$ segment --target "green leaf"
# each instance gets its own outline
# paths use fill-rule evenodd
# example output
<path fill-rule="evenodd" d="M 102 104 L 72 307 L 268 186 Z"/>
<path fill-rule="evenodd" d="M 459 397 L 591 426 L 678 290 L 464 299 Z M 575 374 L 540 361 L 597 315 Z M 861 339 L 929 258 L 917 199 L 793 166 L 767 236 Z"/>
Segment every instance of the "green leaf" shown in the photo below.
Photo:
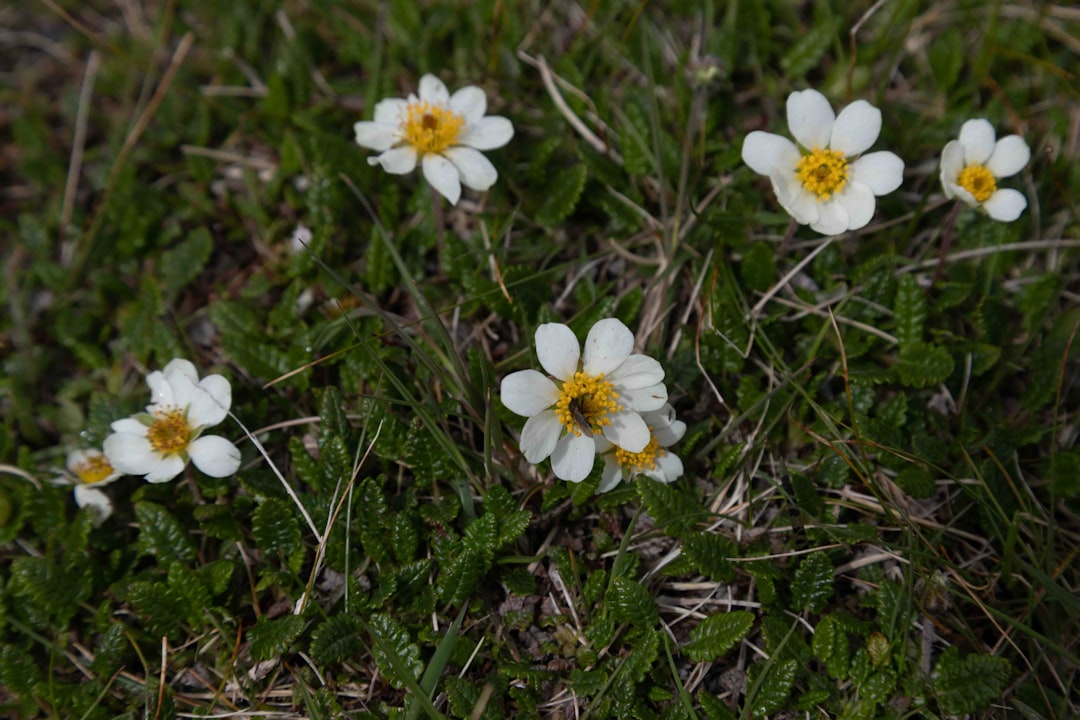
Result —
<path fill-rule="evenodd" d="M 209 232 L 205 227 L 195 229 L 186 240 L 162 254 L 160 275 L 162 284 L 168 293 L 176 293 L 199 275 L 210 257 L 213 249 L 213 241 Z"/>
<path fill-rule="evenodd" d="M 914 342 L 899 351 L 899 360 L 895 368 L 900 381 L 906 386 L 919 388 L 937 384 L 945 380 L 953 372 L 953 358 L 944 348 L 923 342 Z"/>
<path fill-rule="evenodd" d="M 371 616 L 369 622 L 369 630 L 373 638 L 372 654 L 380 671 L 395 688 L 402 689 L 411 684 L 402 673 L 410 673 L 412 682 L 416 680 L 425 667 L 420 659 L 420 649 L 412 640 L 408 632 L 387 614 L 377 613 Z"/>
<path fill-rule="evenodd" d="M 757 292 L 766 292 L 776 280 L 776 262 L 771 248 L 767 243 L 759 242 L 751 246 L 744 256 L 740 268 L 740 273 L 744 282 L 749 290 Z"/>
<path fill-rule="evenodd" d="M 894 319 L 896 336 L 901 349 L 905 348 L 922 340 L 924 326 L 927 315 L 927 304 L 924 291 L 920 288 L 914 276 L 910 274 L 900 275 L 898 282 L 894 306 Z"/>
<path fill-rule="evenodd" d="M 731 611 L 712 615 L 700 623 L 690 634 L 690 642 L 682 648 L 693 662 L 708 662 L 716 660 L 747 635 L 753 625 L 754 619 L 753 613 L 746 611 Z"/>
<path fill-rule="evenodd" d="M 961 657 L 959 650 L 954 646 L 945 649 L 932 674 L 932 681 L 939 703 L 944 711 L 951 714 L 974 713 L 992 701 L 1000 697 L 1011 673 L 1011 665 L 1002 658 L 984 654 Z"/>
<path fill-rule="evenodd" d="M 279 555 L 285 559 L 303 547 L 299 524 L 291 507 L 287 501 L 279 498 L 268 498 L 257 507 L 252 517 L 252 534 L 259 548 L 269 556 Z"/>
<path fill-rule="evenodd" d="M 792 658 L 784 661 L 753 665 L 749 668 L 747 703 L 752 717 L 764 717 L 781 708 L 789 696 L 794 682 L 798 662 Z"/>
<path fill-rule="evenodd" d="M 737 550 L 734 542 L 717 533 L 709 532 L 689 533 L 683 540 L 683 553 L 686 558 L 695 568 L 713 580 L 722 581 L 730 581 L 734 576 L 734 571 L 731 563 L 728 558 L 737 556 Z"/>
<path fill-rule="evenodd" d="M 1059 451 L 1050 457 L 1046 465 L 1046 475 L 1050 480 L 1050 487 L 1052 492 L 1059 497 L 1072 498 L 1080 494 L 1080 453 L 1074 450 L 1068 451 Z"/>
<path fill-rule="evenodd" d="M 833 46 L 833 41 L 840 22 L 836 18 L 830 17 L 819 22 L 808 31 L 803 34 L 780 60 L 781 68 L 785 70 L 788 80 L 794 80 L 802 77 L 817 65 L 828 50 Z"/>
<path fill-rule="evenodd" d="M 703 712 L 707 720 L 735 720 L 735 714 L 726 704 L 715 696 L 702 689 L 698 693 L 697 698 Z"/>
<path fill-rule="evenodd" d="M 285 653 L 304 629 L 305 622 L 302 617 L 292 614 L 269 620 L 265 616 L 259 619 L 258 623 L 247 630 L 246 636 L 250 646 L 250 653 L 253 660 L 257 662 L 271 659 Z"/>
<path fill-rule="evenodd" d="M 174 560 L 187 563 L 193 562 L 196 556 L 195 548 L 183 526 L 164 507 L 148 501 L 135 503 L 135 513 L 139 528 L 137 546 L 139 554 L 153 555 L 163 561 Z"/>
<path fill-rule="evenodd" d="M 573 211 L 579 200 L 586 182 L 588 171 L 584 163 L 579 163 L 559 171 L 546 185 L 547 192 L 543 203 L 535 215 L 535 221 L 542 225 L 549 226 L 557 225 Z"/>
<path fill-rule="evenodd" d="M 635 483 L 638 492 L 648 512 L 667 533 L 674 536 L 680 535 L 700 517 L 705 515 L 701 505 L 680 489 L 680 485 L 662 483 L 642 476 Z"/>
<path fill-rule="evenodd" d="M 64 568 L 44 557 L 18 557 L 11 562 L 11 577 L 8 590 L 19 599 L 24 608 L 42 611 L 54 619 L 59 628 L 64 628 L 78 609 L 78 603 L 88 599 L 92 588 L 84 579 L 80 567 Z"/>
<path fill-rule="evenodd" d="M 657 609 L 652 595 L 645 586 L 640 583 L 623 576 L 613 577 L 607 596 L 613 617 L 619 622 L 626 622 L 639 629 L 651 628 L 657 624 L 659 619 Z"/>
<path fill-rule="evenodd" d="M 815 552 L 805 557 L 796 570 L 791 588 L 794 608 L 807 609 L 813 613 L 820 612 L 833 593 L 833 567 L 826 554 L 822 552 Z"/>
<path fill-rule="evenodd" d="M 363 645 L 359 637 L 363 624 L 359 619 L 351 615 L 341 614 L 332 617 L 323 622 L 313 633 L 310 649 L 313 657 L 322 665 L 341 661 L 361 654 L 363 650 Z"/>
<path fill-rule="evenodd" d="M 649 628 L 637 640 L 634 648 L 630 652 L 621 668 L 621 673 L 636 685 L 642 681 L 651 668 L 659 653 L 660 641 L 659 633 L 654 628 Z"/>
<path fill-rule="evenodd" d="M 183 633 L 183 623 L 187 609 L 184 597 L 178 592 L 164 583 L 139 581 L 132 583 L 126 588 L 126 597 L 135 609 L 138 616 L 153 635 L 158 637 L 165 636 L 174 639 L 181 637 Z"/>
<path fill-rule="evenodd" d="M 910 497 L 918 499 L 925 499 L 931 497 L 936 490 L 934 479 L 926 470 L 918 466 L 907 466 L 899 472 L 895 480 L 896 484 Z"/>
<path fill-rule="evenodd" d="M 822 618 L 815 629 L 811 645 L 811 649 L 814 656 L 825 663 L 828 674 L 833 678 L 840 679 L 846 676 L 850 651 L 848 638 L 846 633 L 837 621 L 835 616 L 830 614 Z"/>
<path fill-rule="evenodd" d="M 963 36 L 958 29 L 952 27 L 939 34 L 928 46 L 928 58 L 935 82 L 940 90 L 947 91 L 954 86 L 965 61 Z"/>

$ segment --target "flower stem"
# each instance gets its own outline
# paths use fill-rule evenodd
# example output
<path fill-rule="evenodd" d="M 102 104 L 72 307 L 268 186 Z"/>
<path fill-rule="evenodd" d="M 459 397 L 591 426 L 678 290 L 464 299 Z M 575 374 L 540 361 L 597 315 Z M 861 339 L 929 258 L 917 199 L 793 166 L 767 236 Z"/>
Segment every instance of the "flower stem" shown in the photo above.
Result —
<path fill-rule="evenodd" d="M 959 200 L 955 202 L 953 207 L 946 219 L 941 231 L 941 243 L 938 262 L 933 279 L 933 284 L 937 283 L 943 274 L 945 259 L 950 248 L 954 234 L 954 228 L 956 220 L 962 207 L 962 203 Z"/>

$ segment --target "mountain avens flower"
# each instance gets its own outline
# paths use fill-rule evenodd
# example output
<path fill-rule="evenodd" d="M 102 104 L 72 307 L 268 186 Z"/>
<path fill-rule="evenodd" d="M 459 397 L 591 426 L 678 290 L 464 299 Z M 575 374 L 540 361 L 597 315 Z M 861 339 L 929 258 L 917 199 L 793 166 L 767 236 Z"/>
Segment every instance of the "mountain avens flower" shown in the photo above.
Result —
<path fill-rule="evenodd" d="M 996 181 L 1019 173 L 1030 160 L 1030 150 L 1026 142 L 1018 135 L 1010 135 L 995 141 L 996 134 L 992 125 L 986 119 L 967 120 L 962 126 L 958 139 L 948 142 L 942 152 L 940 177 L 946 197 L 959 199 L 969 206 L 980 209 L 996 221 L 1010 222 L 1016 220 L 1027 206 L 1027 199 L 1018 190 L 999 188 Z"/>
<path fill-rule="evenodd" d="M 554 474 L 560 479 L 579 482 L 588 475 L 594 464 L 597 438 L 604 438 L 612 444 L 633 453 L 644 452 L 652 436 L 640 413 L 662 408 L 667 398 L 663 369 L 656 360 L 633 352 L 634 334 L 618 319 L 605 319 L 596 323 L 587 336 L 583 355 L 573 331 L 564 324 L 550 323 L 539 326 L 534 334 L 538 358 L 547 375 L 534 370 L 524 370 L 506 375 L 501 384 L 501 398 L 504 405 L 513 412 L 528 418 L 521 433 L 521 449 L 527 461 L 537 464 L 550 456 Z"/>
<path fill-rule="evenodd" d="M 770 178 L 778 202 L 798 223 L 807 225 L 821 234 L 832 235 L 861 228 L 870 222 L 876 209 L 876 197 L 897 190 L 902 180 L 904 162 L 896 155 L 885 150 L 862 155 L 876 142 L 882 123 L 881 111 L 865 101 L 858 100 L 844 108 L 837 117 L 827 100 L 819 91 L 809 89 L 792 93 L 787 100 L 787 116 L 789 128 L 798 145 L 783 136 L 760 131 L 751 132 L 744 140 L 741 157 L 751 169 Z"/>
<path fill-rule="evenodd" d="M 411 95 L 406 99 L 385 99 L 375 105 L 373 121 L 358 121 L 354 127 L 357 144 L 381 153 L 367 159 L 370 165 L 380 165 L 391 174 L 407 174 L 420 162 L 426 180 L 453 205 L 460 199 L 462 185 L 478 191 L 488 190 L 497 180 L 497 170 L 481 152 L 505 146 L 513 136 L 513 127 L 508 119 L 498 116 L 486 116 L 486 96 L 478 86 L 466 86 L 451 95 L 443 81 L 427 73 L 421 78 L 417 95 Z"/>
<path fill-rule="evenodd" d="M 173 479 L 183 470 L 189 459 L 205 474 L 214 477 L 226 477 L 235 473 L 240 466 L 241 454 L 234 444 L 222 437 L 201 435 L 205 429 L 216 425 L 224 420 L 231 405 L 231 385 L 222 375 L 210 375 L 200 380 L 193 363 L 182 359 L 174 359 L 161 371 L 155 371 L 146 377 L 152 394 L 152 403 L 145 412 L 112 423 L 113 432 L 104 440 L 104 453 L 114 468 L 126 474 L 143 475 L 148 482 L 163 482 Z"/>
<path fill-rule="evenodd" d="M 602 479 L 597 489 L 598 493 L 608 492 L 624 480 L 640 474 L 661 482 L 671 483 L 683 474 L 683 465 L 681 459 L 667 449 L 683 438 L 687 424 L 676 419 L 675 411 L 670 404 L 664 404 L 660 409 L 640 414 L 650 430 L 650 440 L 642 452 L 632 453 L 613 445 L 603 437 L 597 438 L 596 452 L 604 459 Z"/>
<path fill-rule="evenodd" d="M 95 524 L 100 524 L 113 513 L 112 501 L 99 489 L 122 476 L 111 464 L 102 452 L 96 449 L 78 449 L 68 452 L 66 459 L 67 474 L 61 474 L 53 480 L 54 484 L 72 485 L 74 489 L 73 493 L 77 505 L 82 508 L 88 508 L 93 516 Z"/>

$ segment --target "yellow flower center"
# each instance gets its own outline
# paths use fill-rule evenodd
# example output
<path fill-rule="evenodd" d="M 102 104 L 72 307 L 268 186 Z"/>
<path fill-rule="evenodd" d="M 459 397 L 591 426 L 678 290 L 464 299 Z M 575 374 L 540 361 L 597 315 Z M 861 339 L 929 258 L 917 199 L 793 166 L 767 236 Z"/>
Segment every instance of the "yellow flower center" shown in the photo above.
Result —
<path fill-rule="evenodd" d="M 584 432 L 601 433 L 603 427 L 611 424 L 611 414 L 622 410 L 622 406 L 617 402 L 619 396 L 611 383 L 604 380 L 604 374 L 592 375 L 578 371 L 571 380 L 563 383 L 560 392 L 560 396 L 555 406 L 557 416 L 569 433 L 579 436 Z"/>
<path fill-rule="evenodd" d="M 980 203 L 986 201 L 996 190 L 996 182 L 993 174 L 985 167 L 981 165 L 969 165 L 962 170 L 958 179 L 958 184 L 970 193 Z"/>
<path fill-rule="evenodd" d="M 153 415 L 154 419 L 147 431 L 147 437 L 154 450 L 166 456 L 184 451 L 189 445 L 191 438 L 191 430 L 187 421 L 185 411 L 178 408 L 170 408 L 155 411 Z"/>
<path fill-rule="evenodd" d="M 465 123 L 464 118 L 444 107 L 423 102 L 408 104 L 406 119 L 403 128 L 404 140 L 420 153 L 439 153 L 456 143 Z"/>
<path fill-rule="evenodd" d="M 655 436 L 650 433 L 650 440 L 643 450 L 637 453 L 632 453 L 620 448 L 616 448 L 616 459 L 620 466 L 627 470 L 631 475 L 655 469 L 657 463 L 657 459 L 665 454 L 665 450 L 661 448 Z"/>
<path fill-rule="evenodd" d="M 73 470 L 82 484 L 94 484 L 103 481 L 115 471 L 107 459 L 104 455 L 91 455 L 82 462 L 76 465 Z"/>
<path fill-rule="evenodd" d="M 849 164 L 841 152 L 833 150 L 815 148 L 809 154 L 802 156 L 796 166 L 796 174 L 806 190 L 816 195 L 819 202 L 829 200 L 833 194 L 842 190 L 848 178 Z"/>

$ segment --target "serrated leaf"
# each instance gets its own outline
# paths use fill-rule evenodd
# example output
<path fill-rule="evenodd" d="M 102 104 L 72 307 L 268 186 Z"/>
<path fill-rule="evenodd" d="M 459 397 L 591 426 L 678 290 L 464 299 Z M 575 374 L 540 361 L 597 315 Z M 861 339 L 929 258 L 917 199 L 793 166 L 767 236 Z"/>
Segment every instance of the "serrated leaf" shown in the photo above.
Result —
<path fill-rule="evenodd" d="M 260 618 L 257 624 L 248 629 L 246 634 L 252 659 L 256 662 L 272 659 L 286 652 L 303 630 L 305 622 L 302 617 L 292 614 L 273 619 Z"/>
<path fill-rule="evenodd" d="M 643 110 L 636 102 L 628 102 L 624 108 L 626 117 L 621 126 L 619 146 L 627 173 L 632 176 L 644 175 L 649 172 L 653 164 L 652 154 L 647 142 L 648 134 L 648 123 Z"/>
<path fill-rule="evenodd" d="M 707 720 L 735 720 L 735 714 L 726 704 L 715 696 L 702 689 L 698 693 L 697 698 L 703 712 Z"/>
<path fill-rule="evenodd" d="M 711 579 L 719 581 L 730 581 L 734 576 L 734 571 L 728 558 L 738 556 L 734 542 L 723 536 L 716 533 L 706 532 L 688 534 L 683 540 L 683 553 L 696 569 L 706 575 Z"/>
<path fill-rule="evenodd" d="M 224 540 L 238 540 L 243 534 L 241 519 L 246 517 L 246 512 L 241 514 L 238 508 L 239 502 L 229 504 L 217 504 L 199 505 L 193 508 L 193 517 L 199 522 L 200 528 L 207 536 Z"/>
<path fill-rule="evenodd" d="M 642 629 L 654 627 L 658 622 L 658 612 L 652 595 L 643 585 L 624 576 L 613 577 L 607 596 L 613 616 L 618 622 L 629 622 L 634 628 Z"/>
<path fill-rule="evenodd" d="M 651 668 L 659 653 L 660 641 L 659 633 L 654 629 L 650 628 L 637 639 L 635 646 L 626 659 L 621 668 L 621 673 L 635 685 L 641 682 Z"/>
<path fill-rule="evenodd" d="M 747 701 L 752 717 L 764 717 L 781 708 L 790 695 L 797 668 L 797 660 L 789 659 L 782 662 L 774 662 L 764 665 L 751 665 L 748 682 L 751 689 L 748 693 Z"/>
<path fill-rule="evenodd" d="M 588 174 L 587 166 L 581 162 L 570 167 L 560 170 L 546 185 L 546 195 L 543 203 L 537 212 L 535 218 L 536 222 L 542 225 L 551 226 L 558 224 L 572 212 L 577 204 L 583 191 Z"/>
<path fill-rule="evenodd" d="M 43 557 L 18 557 L 11 562 L 9 589 L 22 603 L 24 610 L 29 604 L 36 610 L 45 612 L 59 628 L 65 627 L 78 608 L 78 603 L 85 601 L 90 596 L 91 586 L 84 578 L 80 568 L 63 568 Z"/>
<path fill-rule="evenodd" d="M 252 534 L 259 548 L 269 556 L 278 555 L 286 558 L 302 548 L 301 532 L 296 516 L 288 502 L 279 498 L 268 498 L 257 507 L 252 518 Z"/>
<path fill-rule="evenodd" d="M 402 689 L 410 685 L 401 673 L 410 673 L 413 681 L 419 677 L 424 668 L 419 649 L 405 629 L 388 615 L 383 613 L 375 613 L 369 619 L 369 630 L 373 637 L 372 654 L 381 673 L 398 689 Z"/>
<path fill-rule="evenodd" d="M 831 17 L 818 23 L 808 31 L 802 35 L 781 59 L 780 63 L 789 79 L 799 79 L 816 66 L 824 55 L 832 46 L 834 37 L 838 27 L 838 20 Z"/>
<path fill-rule="evenodd" d="M 820 611 L 833 593 L 833 566 L 824 552 L 815 552 L 805 557 L 796 570 L 792 584 L 792 600 L 795 607 L 801 609 L 808 609 L 812 614 Z"/>
<path fill-rule="evenodd" d="M 133 582 L 126 589 L 126 595 L 140 619 L 154 636 L 180 637 L 183 629 L 182 625 L 187 609 L 185 599 L 176 590 L 161 582 Z"/>
<path fill-rule="evenodd" d="M 953 371 L 953 358 L 946 349 L 923 342 L 914 342 L 899 351 L 899 360 L 895 368 L 900 381 L 906 386 L 919 388 L 937 384 L 945 380 Z"/>
<path fill-rule="evenodd" d="M 312 656 L 321 664 L 326 664 L 343 661 L 348 658 L 359 655 L 363 650 L 363 645 L 359 637 L 359 633 L 363 626 L 362 622 L 354 616 L 342 614 L 331 617 L 324 622 L 313 632 L 310 648 Z"/>
<path fill-rule="evenodd" d="M 162 254 L 160 276 L 162 284 L 167 292 L 174 293 L 178 291 L 198 276 L 209 259 L 213 248 L 213 241 L 208 230 L 201 227 L 195 229 L 184 241 Z"/>
<path fill-rule="evenodd" d="M 163 561 L 175 560 L 187 563 L 193 562 L 196 556 L 195 549 L 184 527 L 163 507 L 151 502 L 143 501 L 135 504 L 135 513 L 139 528 L 139 535 L 137 543 L 138 552 L 156 557 Z"/>
<path fill-rule="evenodd" d="M 825 663 L 828 674 L 832 677 L 838 679 L 842 678 L 846 675 L 849 657 L 849 642 L 846 634 L 833 615 L 827 615 L 816 625 L 811 645 L 811 649 L 814 656 Z"/>
<path fill-rule="evenodd" d="M 751 246 L 744 256 L 740 268 L 741 277 L 749 290 L 756 292 L 766 292 L 776 280 L 776 262 L 771 248 L 767 243 L 759 242 Z"/>
<path fill-rule="evenodd" d="M 910 274 L 900 275 L 897 286 L 894 308 L 895 333 L 901 349 L 922 341 L 923 329 L 927 315 L 927 304 L 924 291 L 920 288 L 914 276 Z"/>
<path fill-rule="evenodd" d="M 710 662 L 720 657 L 748 634 L 754 622 L 754 614 L 747 611 L 730 611 L 713 615 L 701 622 L 690 634 L 690 642 L 682 648 L 693 662 Z"/>
<path fill-rule="evenodd" d="M 959 650 L 954 646 L 946 649 L 938 661 L 932 675 L 932 680 L 938 701 L 944 711 L 951 714 L 974 713 L 992 701 L 1000 697 L 1011 673 L 1011 666 L 1005 659 L 985 654 L 972 655 L 961 657 Z"/>
<path fill-rule="evenodd" d="M 704 512 L 701 506 L 682 491 L 680 485 L 662 483 L 642 476 L 635 483 L 638 492 L 647 510 L 659 526 L 663 528 L 669 535 L 676 536 L 681 534 L 699 518 Z"/>
<path fill-rule="evenodd" d="M 901 470 L 897 475 L 895 482 L 910 497 L 918 499 L 925 499 L 931 497 L 936 490 L 936 485 L 933 477 L 923 468 L 916 466 L 908 466 Z"/>

